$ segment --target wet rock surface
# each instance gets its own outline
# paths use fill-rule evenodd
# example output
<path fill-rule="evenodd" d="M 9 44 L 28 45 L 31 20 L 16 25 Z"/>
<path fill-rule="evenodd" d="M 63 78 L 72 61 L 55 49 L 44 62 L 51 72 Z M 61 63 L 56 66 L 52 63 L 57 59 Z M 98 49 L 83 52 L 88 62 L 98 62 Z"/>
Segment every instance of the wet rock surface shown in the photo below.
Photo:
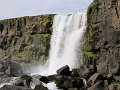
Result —
<path fill-rule="evenodd" d="M 15 90 L 49 90 L 49 87 L 48 89 L 47 84 L 52 83 L 50 82 L 54 82 L 56 86 L 59 89 L 54 89 L 57 90 L 87 90 L 120 90 L 119 86 L 120 78 L 120 77 L 114 74 L 108 74 L 106 73 L 102 74 L 98 72 L 94 72 L 97 70 L 94 68 L 93 67 L 91 72 L 91 66 L 89 67 L 84 65 L 79 68 L 78 69 L 74 69 L 72 70 L 70 75 L 68 76 L 69 75 L 65 73 L 65 76 L 62 72 L 62 74 L 59 74 L 61 73 L 47 76 L 35 75 L 32 76 L 28 75 L 23 75 L 19 78 L 15 81 L 17 82 L 12 83 L 12 85 L 6 85 L 0 88 L 0 90 L 8 90 L 8 87 L 10 87 L 10 89 L 9 90 L 12 90 L 12 88 L 15 88 Z M 84 71 L 83 67 L 86 68 L 87 70 L 87 72 L 83 74 L 86 76 L 83 77 L 82 78 L 79 72 L 82 72 L 83 69 Z M 61 68 L 59 69 L 58 70 L 64 71 L 64 69 L 61 70 Z M 88 77 L 87 78 L 85 81 L 84 77 Z M 61 67 L 64 68 L 66 67 L 66 66 L 63 66 L 65 67 Z M 81 69 L 80 69 L 81 67 L 83 68 Z M 4 78 L 4 79 L 8 80 L 5 78 Z M 68 67 L 70 66 L 67 66 L 67 68 Z M 9 79 L 8 81 L 10 81 Z"/>
<path fill-rule="evenodd" d="M 20 90 L 28 90 L 26 89 L 30 90 L 32 89 L 35 90 L 48 90 L 48 88 L 43 85 L 46 84 L 53 82 L 57 85 L 55 86 L 59 88 L 57 89 L 64 90 L 76 90 L 74 89 L 86 90 L 81 88 L 85 88 L 85 83 L 83 79 L 79 77 L 78 73 L 77 72 L 77 68 L 75 71 L 75 69 L 71 71 L 69 70 L 69 66 L 65 67 L 67 66 L 65 66 L 56 71 L 64 72 L 66 68 L 67 68 L 67 69 L 69 72 L 56 74 L 56 75 L 45 76 L 37 75 L 39 76 L 35 75 L 37 76 L 22 75 L 17 81 L 12 84 L 14 85 L 8 85 L 8 87 L 13 88 L 15 88 L 15 90 L 19 90 L 20 87 L 21 89 Z M 8 90 L 4 88 L 7 88 L 6 84 L 5 86 L 3 86 L 0 90 Z M 70 72 L 72 73 L 70 75 L 69 71 Z M 74 74 L 74 75 L 72 74 L 73 72 Z M 69 77 L 68 75 L 69 74 Z"/>

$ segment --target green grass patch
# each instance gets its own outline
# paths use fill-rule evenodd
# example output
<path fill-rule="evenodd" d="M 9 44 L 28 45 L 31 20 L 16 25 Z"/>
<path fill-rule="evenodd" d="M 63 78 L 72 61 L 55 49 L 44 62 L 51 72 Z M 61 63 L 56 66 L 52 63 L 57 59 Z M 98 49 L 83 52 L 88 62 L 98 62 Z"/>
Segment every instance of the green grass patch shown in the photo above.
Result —
<path fill-rule="evenodd" d="M 88 51 L 84 51 L 83 54 L 83 55 L 89 59 L 90 58 L 92 58 L 96 56 L 97 55 L 92 52 Z"/>

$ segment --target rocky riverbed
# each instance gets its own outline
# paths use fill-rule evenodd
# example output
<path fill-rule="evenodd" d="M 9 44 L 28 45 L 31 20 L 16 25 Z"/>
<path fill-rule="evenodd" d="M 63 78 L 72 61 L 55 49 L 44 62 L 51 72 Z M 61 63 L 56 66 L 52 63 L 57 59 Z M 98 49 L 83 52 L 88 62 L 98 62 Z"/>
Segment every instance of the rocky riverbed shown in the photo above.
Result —
<path fill-rule="evenodd" d="M 9 62 L 7 61 L 5 62 L 4 63 L 4 67 L 7 68 L 3 70 L 5 71 L 1 71 L 0 78 L 0 82 L 1 86 L 0 90 L 120 90 L 119 86 L 120 76 L 119 78 L 120 72 L 119 74 L 120 67 L 115 70 L 114 69 L 114 73 L 105 73 L 105 69 L 106 71 L 107 69 L 106 65 L 102 70 L 101 68 L 101 73 L 98 73 L 99 67 L 96 66 L 98 65 L 81 66 L 80 68 L 71 70 L 71 72 L 69 66 L 67 65 L 63 67 L 62 67 L 56 71 L 57 74 L 47 76 L 35 75 L 26 75 L 22 73 L 22 71 L 21 66 L 17 63 L 13 62 Z M 3 65 L 2 65 L 0 69 L 3 69 Z M 13 63 L 15 67 L 12 67 Z M 19 74 L 18 72 L 19 70 Z"/>

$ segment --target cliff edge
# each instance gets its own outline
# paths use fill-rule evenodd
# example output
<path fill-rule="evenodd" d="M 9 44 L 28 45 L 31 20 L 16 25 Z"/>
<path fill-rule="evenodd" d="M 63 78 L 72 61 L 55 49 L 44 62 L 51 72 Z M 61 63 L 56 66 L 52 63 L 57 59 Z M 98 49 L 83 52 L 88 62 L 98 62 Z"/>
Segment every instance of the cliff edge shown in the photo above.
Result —
<path fill-rule="evenodd" d="M 86 40 L 84 48 L 85 54 L 85 58 L 89 64 L 96 64 L 97 66 L 98 72 L 105 73 L 115 73 L 115 71 L 119 70 L 120 66 L 120 0 L 94 0 L 91 4 L 88 9 L 87 16 L 88 14 L 88 25 L 86 35 Z"/>
<path fill-rule="evenodd" d="M 48 57 L 49 50 L 50 46 L 50 38 L 52 30 L 52 27 L 54 15 L 41 15 L 37 16 L 29 16 L 17 18 L 2 20 L 0 20 L 0 60 L 14 60 L 20 62 L 29 62 L 42 61 L 47 59 Z"/>

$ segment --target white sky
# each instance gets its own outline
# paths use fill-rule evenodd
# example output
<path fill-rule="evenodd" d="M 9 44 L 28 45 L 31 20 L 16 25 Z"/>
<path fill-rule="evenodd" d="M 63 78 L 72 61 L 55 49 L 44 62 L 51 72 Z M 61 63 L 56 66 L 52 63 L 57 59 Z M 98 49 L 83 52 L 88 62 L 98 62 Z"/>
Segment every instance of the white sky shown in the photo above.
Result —
<path fill-rule="evenodd" d="M 86 7 L 94 0 L 0 0 L 0 19 L 12 18 L 15 17 L 27 16 L 36 15 L 53 13 L 57 14 L 56 13 L 62 14 L 67 13 L 72 13 L 82 9 L 88 8 Z"/>

